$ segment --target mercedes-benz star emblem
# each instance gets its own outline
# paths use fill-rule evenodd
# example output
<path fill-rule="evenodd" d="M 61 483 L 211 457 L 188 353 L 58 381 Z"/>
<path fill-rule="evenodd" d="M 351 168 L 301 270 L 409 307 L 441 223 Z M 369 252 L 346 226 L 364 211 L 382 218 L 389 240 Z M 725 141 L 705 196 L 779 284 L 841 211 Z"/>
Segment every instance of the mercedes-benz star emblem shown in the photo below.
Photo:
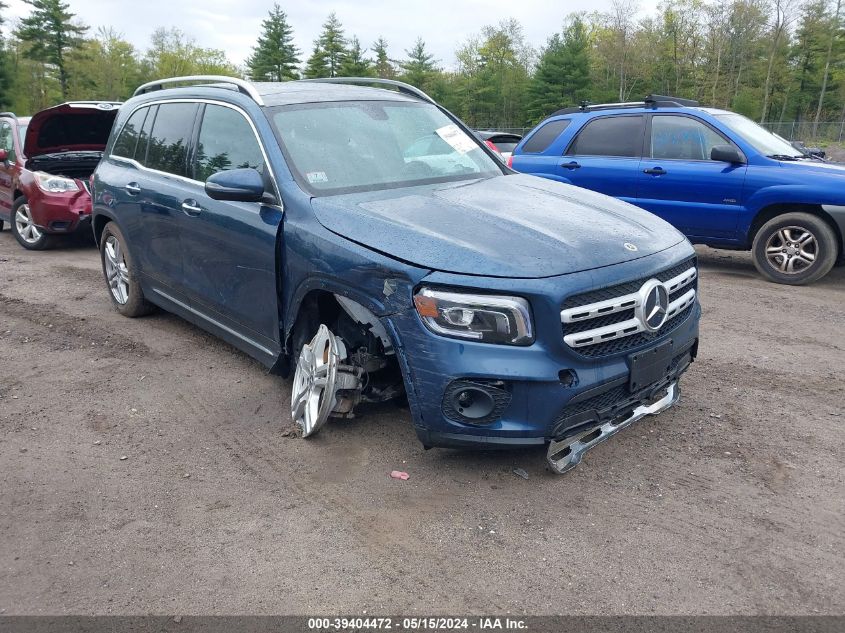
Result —
<path fill-rule="evenodd" d="M 638 249 L 638 247 L 631 243 L 628 242 L 624 243 L 624 248 L 632 252 L 636 252 Z"/>
<path fill-rule="evenodd" d="M 651 279 L 644 284 L 639 291 L 640 299 L 639 304 L 635 311 L 637 317 L 647 331 L 654 332 L 658 331 L 662 326 L 667 318 L 669 302 L 669 295 L 666 286 L 657 279 Z"/>

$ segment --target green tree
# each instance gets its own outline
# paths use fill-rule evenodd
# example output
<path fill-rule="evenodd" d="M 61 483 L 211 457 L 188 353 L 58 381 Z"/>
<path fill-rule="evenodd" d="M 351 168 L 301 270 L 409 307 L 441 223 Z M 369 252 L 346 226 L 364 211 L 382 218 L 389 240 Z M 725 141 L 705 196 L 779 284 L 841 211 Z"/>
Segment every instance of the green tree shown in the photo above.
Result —
<path fill-rule="evenodd" d="M 7 7 L 6 3 L 0 2 L 0 110 L 10 106 L 11 78 L 11 70 L 9 66 L 9 59 L 7 53 L 5 40 L 3 36 L 2 29 L 4 22 L 3 12 Z"/>
<path fill-rule="evenodd" d="M 307 62 L 305 74 L 306 78 L 336 77 L 347 55 L 347 44 L 341 23 L 334 12 L 329 15 L 327 20 L 323 25 L 323 29 L 315 44 L 314 50 Z"/>
<path fill-rule="evenodd" d="M 343 60 L 339 69 L 338 76 L 345 77 L 369 77 L 373 75 L 373 66 L 372 61 L 365 56 L 358 37 L 353 36 L 349 43 L 346 55 Z"/>
<path fill-rule="evenodd" d="M 558 108 L 569 105 L 575 105 L 588 98 L 590 93 L 590 71 L 589 56 L 590 44 L 586 26 L 580 17 L 576 15 L 565 28 L 562 34 L 554 34 L 549 40 L 542 52 L 528 90 L 528 102 L 527 113 L 532 121 L 537 121 Z"/>
<path fill-rule="evenodd" d="M 372 50 L 375 54 L 374 69 L 375 75 L 380 78 L 394 79 L 396 75 L 396 70 L 388 55 L 387 48 L 387 42 L 383 37 L 379 37 L 377 41 L 373 44 Z"/>
<path fill-rule="evenodd" d="M 46 64 L 54 68 L 60 84 L 62 98 L 67 100 L 69 78 L 66 61 L 69 53 L 82 45 L 82 37 L 88 28 L 73 22 L 74 14 L 69 12 L 69 5 L 59 0 L 23 0 L 33 8 L 32 13 L 21 20 L 17 35 L 19 39 L 31 45 L 26 52 L 30 59 Z"/>
<path fill-rule="evenodd" d="M 224 51 L 197 46 L 195 40 L 176 28 L 167 29 L 162 27 L 156 30 L 151 37 L 151 45 L 145 56 L 145 74 L 152 79 L 167 77 L 197 74 L 209 74 L 237 76 L 240 74 L 237 68 L 227 59 Z"/>
<path fill-rule="evenodd" d="M 131 96 L 134 89 L 142 80 L 142 70 L 136 49 L 112 28 L 100 27 L 94 39 L 86 40 L 81 48 L 69 55 L 68 64 L 71 78 L 69 90 L 71 98 L 81 99 L 123 100 Z"/>
<path fill-rule="evenodd" d="M 418 38 L 413 46 L 410 50 L 406 50 L 407 59 L 400 64 L 402 71 L 401 79 L 406 82 L 426 91 L 428 85 L 439 71 L 436 61 L 432 55 L 427 52 L 425 43 L 422 38 Z"/>
<path fill-rule="evenodd" d="M 280 8 L 279 4 L 275 4 L 262 24 L 262 33 L 258 38 L 252 54 L 246 62 L 250 78 L 256 81 L 281 81 L 297 79 L 299 74 L 297 69 L 300 63 L 299 52 L 293 41 L 293 29 L 288 22 L 287 14 Z"/>

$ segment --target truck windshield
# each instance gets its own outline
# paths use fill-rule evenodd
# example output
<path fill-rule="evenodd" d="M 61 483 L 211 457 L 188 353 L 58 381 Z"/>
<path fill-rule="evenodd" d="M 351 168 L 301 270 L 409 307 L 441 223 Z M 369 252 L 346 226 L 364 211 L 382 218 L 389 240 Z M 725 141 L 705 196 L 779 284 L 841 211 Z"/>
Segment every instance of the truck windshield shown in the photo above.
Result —
<path fill-rule="evenodd" d="M 732 113 L 715 115 L 719 120 L 741 137 L 755 149 L 762 154 L 770 157 L 799 159 L 804 157 L 802 153 L 797 150 L 785 140 L 742 115 Z"/>
<path fill-rule="evenodd" d="M 481 148 L 478 141 L 467 134 L 442 112 L 431 104 L 387 101 L 362 101 L 301 104 L 272 108 L 269 113 L 288 162 L 300 184 L 315 196 L 492 177 L 503 173 L 501 165 Z"/>

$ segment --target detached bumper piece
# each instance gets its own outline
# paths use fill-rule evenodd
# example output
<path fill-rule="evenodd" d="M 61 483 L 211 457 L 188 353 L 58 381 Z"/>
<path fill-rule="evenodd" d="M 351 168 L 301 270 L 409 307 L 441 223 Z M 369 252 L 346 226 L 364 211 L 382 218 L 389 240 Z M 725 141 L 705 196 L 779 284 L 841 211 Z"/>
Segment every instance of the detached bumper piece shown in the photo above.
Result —
<path fill-rule="evenodd" d="M 628 417 L 619 418 L 582 431 L 561 440 L 552 440 L 549 445 L 547 456 L 548 464 L 555 473 L 562 474 L 572 469 L 579 463 L 586 452 L 647 415 L 655 415 L 671 407 L 678 401 L 680 394 L 678 383 L 673 381 L 666 389 L 665 395 L 650 404 L 643 404 L 635 408 Z"/>

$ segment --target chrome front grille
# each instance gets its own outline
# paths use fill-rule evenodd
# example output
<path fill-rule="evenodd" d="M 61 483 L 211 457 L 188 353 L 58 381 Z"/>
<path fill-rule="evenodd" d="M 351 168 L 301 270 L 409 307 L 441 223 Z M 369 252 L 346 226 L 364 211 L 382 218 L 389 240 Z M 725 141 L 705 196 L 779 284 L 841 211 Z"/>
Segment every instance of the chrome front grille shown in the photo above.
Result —
<path fill-rule="evenodd" d="M 664 335 L 679 325 L 691 312 L 695 301 L 697 289 L 697 271 L 695 259 L 690 259 L 652 276 L 572 297 L 565 302 L 561 315 L 564 340 L 569 347 L 586 356 L 602 356 L 627 350 Z M 647 327 L 640 313 L 645 297 L 642 290 L 653 279 L 659 281 L 665 288 L 668 295 L 666 316 L 661 327 L 656 332 Z"/>

